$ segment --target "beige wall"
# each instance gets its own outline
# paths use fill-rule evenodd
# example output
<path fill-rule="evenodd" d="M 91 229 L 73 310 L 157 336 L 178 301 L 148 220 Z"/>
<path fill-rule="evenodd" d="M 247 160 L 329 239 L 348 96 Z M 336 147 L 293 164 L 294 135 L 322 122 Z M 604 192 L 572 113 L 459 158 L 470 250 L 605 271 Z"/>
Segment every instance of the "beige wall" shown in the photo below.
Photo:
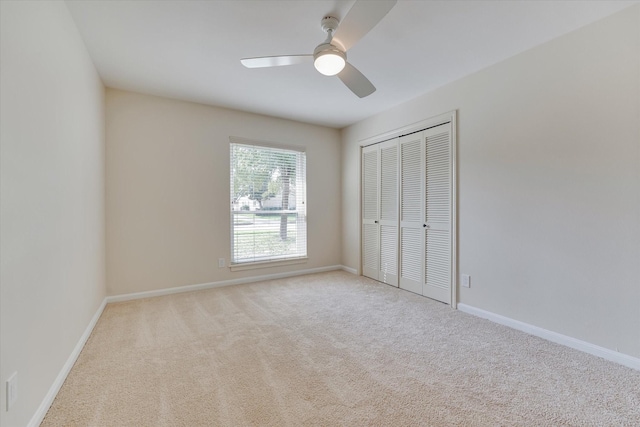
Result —
<path fill-rule="evenodd" d="M 633 7 L 543 45 L 343 130 L 342 169 L 343 265 L 359 268 L 359 141 L 451 110 L 458 110 L 458 152 L 459 272 L 472 275 L 472 287 L 459 289 L 460 302 L 640 358 L 640 6 Z"/>
<path fill-rule="evenodd" d="M 242 112 L 109 89 L 106 96 L 107 138 L 107 272 L 108 294 L 114 295 L 316 268 L 340 264 L 340 134 L 337 130 Z M 307 147 L 308 239 L 308 263 L 291 266 L 232 272 L 227 268 L 218 268 L 218 258 L 224 257 L 228 262 L 230 257 L 229 136 L 233 136 Z"/>
<path fill-rule="evenodd" d="M 105 297 L 104 232 L 104 89 L 64 2 L 15 2 L 1 1 L 0 6 L 1 55 L 0 84 L 0 171 L 1 175 L 0 222 L 0 319 L 0 426 L 26 426 L 36 411 Z M 14 371 L 18 371 L 18 400 L 10 411 L 6 411 L 5 381 Z"/>

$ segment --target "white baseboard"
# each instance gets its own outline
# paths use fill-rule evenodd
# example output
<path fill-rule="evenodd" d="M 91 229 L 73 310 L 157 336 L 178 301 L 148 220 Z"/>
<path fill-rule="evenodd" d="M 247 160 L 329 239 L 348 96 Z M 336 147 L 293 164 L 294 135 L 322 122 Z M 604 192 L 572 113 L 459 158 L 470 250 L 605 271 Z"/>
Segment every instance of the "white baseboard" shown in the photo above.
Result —
<path fill-rule="evenodd" d="M 157 290 L 117 295 L 107 297 L 107 303 L 119 302 L 161 296 L 173 294 L 229 286 L 283 278 L 317 273 L 345 269 L 340 265 L 334 265 L 332 266 L 322 267 L 288 272 L 256 276 L 193 285 L 188 285 Z"/>
<path fill-rule="evenodd" d="M 343 271 L 350 273 L 354 275 L 357 275 L 357 269 L 349 267 L 342 265 L 340 266 Z"/>
<path fill-rule="evenodd" d="M 464 304 L 458 302 L 457 309 L 463 312 L 495 322 L 553 342 L 623 365 L 636 370 L 640 371 L 640 359 L 574 338 L 551 331 L 513 319 L 487 311 Z"/>
<path fill-rule="evenodd" d="M 26 427 L 37 427 L 41 424 L 56 396 L 62 386 L 80 354 L 85 344 L 92 332 L 107 303 L 107 299 L 105 298 L 90 321 L 87 327 L 61 370 L 35 413 Z"/>

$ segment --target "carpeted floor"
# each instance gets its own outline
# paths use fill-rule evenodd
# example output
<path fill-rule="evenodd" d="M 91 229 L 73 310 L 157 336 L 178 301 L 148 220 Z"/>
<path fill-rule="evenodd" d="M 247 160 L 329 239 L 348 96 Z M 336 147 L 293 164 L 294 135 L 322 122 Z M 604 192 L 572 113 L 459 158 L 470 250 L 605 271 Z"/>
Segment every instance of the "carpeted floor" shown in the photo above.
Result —
<path fill-rule="evenodd" d="M 640 426 L 640 372 L 453 310 L 449 306 L 348 273 L 331 272 L 108 305 L 46 417 L 42 426 L 459 426 Z"/>

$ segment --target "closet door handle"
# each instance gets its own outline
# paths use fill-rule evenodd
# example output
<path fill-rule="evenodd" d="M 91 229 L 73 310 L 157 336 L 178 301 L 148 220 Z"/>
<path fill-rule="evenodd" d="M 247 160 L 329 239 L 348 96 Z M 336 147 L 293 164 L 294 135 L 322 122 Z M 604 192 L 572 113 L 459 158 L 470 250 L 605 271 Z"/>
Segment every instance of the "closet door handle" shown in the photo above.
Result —
<path fill-rule="evenodd" d="M 375 220 L 374 223 L 377 224 L 378 224 L 378 220 Z"/>
<path fill-rule="evenodd" d="M 423 227 L 428 229 L 429 227 L 430 229 L 430 226 L 426 224 L 423 224 Z"/>

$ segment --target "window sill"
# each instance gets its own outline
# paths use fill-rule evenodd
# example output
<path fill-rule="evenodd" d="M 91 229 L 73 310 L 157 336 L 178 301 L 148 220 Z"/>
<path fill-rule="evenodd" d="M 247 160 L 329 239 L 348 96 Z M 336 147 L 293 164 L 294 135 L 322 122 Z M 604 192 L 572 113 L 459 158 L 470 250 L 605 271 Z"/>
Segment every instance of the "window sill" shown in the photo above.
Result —
<path fill-rule="evenodd" d="M 238 264 L 234 264 L 230 265 L 230 271 L 239 271 L 255 269 L 276 267 L 290 265 L 306 263 L 308 260 L 307 256 L 303 258 L 301 258 L 282 260 L 267 261 L 255 262 L 250 262 Z"/>

